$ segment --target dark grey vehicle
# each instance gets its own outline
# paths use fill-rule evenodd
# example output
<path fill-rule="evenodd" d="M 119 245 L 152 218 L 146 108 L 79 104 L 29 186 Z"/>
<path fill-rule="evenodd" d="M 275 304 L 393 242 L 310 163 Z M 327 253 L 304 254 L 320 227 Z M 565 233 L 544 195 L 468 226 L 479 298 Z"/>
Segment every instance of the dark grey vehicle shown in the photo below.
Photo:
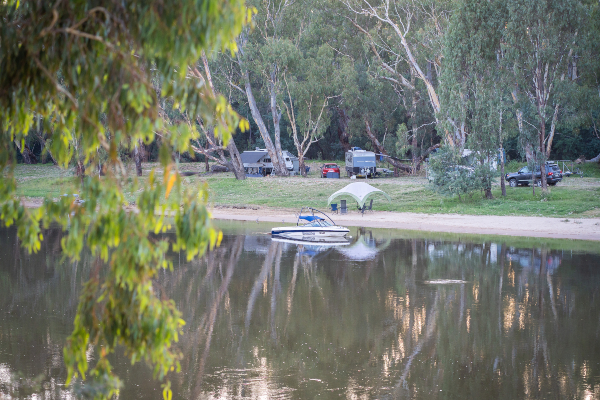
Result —
<path fill-rule="evenodd" d="M 529 185 L 532 180 L 532 172 L 527 165 L 515 173 L 509 173 L 504 177 L 511 187 L 516 187 L 519 185 Z M 562 180 L 562 172 L 556 164 L 546 164 L 546 178 L 549 185 L 553 186 Z M 536 168 L 535 179 L 537 184 L 541 186 L 541 172 L 539 167 Z"/>

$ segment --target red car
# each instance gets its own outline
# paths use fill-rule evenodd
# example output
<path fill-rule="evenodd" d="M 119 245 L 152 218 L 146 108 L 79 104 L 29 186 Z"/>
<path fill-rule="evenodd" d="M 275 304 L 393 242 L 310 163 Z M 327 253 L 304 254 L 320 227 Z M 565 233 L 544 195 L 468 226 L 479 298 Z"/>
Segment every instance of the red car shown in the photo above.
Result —
<path fill-rule="evenodd" d="M 330 163 L 332 164 L 324 164 L 321 168 L 321 172 L 322 170 L 321 176 L 322 178 L 326 178 L 328 172 L 333 172 L 338 174 L 338 177 L 340 173 L 340 169 L 338 165 L 334 163 Z"/>

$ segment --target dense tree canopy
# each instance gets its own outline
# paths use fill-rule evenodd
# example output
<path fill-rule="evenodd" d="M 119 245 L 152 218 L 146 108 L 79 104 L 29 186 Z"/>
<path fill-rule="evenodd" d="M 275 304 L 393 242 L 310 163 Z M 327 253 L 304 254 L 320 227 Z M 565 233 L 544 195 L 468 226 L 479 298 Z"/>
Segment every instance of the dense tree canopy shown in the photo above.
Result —
<path fill-rule="evenodd" d="M 503 144 L 511 158 L 576 158 L 584 154 L 588 159 L 600 152 L 598 133 L 598 54 L 595 34 L 598 30 L 598 4 L 583 1 L 541 2 L 419 1 L 370 1 L 283 0 L 268 2 L 249 2 L 249 7 L 256 7 L 255 28 L 245 30 L 235 39 L 240 52 L 221 51 L 219 46 L 206 49 L 207 65 L 199 59 L 188 72 L 188 78 L 203 83 L 197 72 L 213 79 L 215 92 L 224 95 L 238 113 L 248 118 L 251 129 L 234 137 L 236 148 L 232 149 L 212 139 L 212 122 L 190 118 L 188 126 L 200 137 L 192 151 L 181 153 L 186 160 L 211 159 L 231 168 L 237 151 L 265 146 L 278 161 L 278 153 L 284 149 L 312 158 L 317 157 L 339 159 L 350 146 L 360 146 L 412 161 L 394 164 L 407 172 L 416 172 L 431 146 L 445 142 L 460 148 L 470 145 L 467 138 L 473 133 L 470 111 L 464 105 L 474 98 L 456 89 L 457 76 L 478 76 L 469 72 L 485 61 L 502 68 L 504 75 L 503 90 L 510 88 L 511 106 L 502 116 L 507 140 Z M 50 138 L 56 122 L 40 116 L 39 123 L 32 125 L 21 141 L 17 141 L 18 159 L 25 162 L 56 161 L 53 154 L 62 147 Z M 293 137 L 307 131 L 302 109 L 307 92 L 329 98 L 320 119 L 311 146 L 299 150 Z M 152 142 L 138 140 L 120 150 L 121 156 L 135 158 L 142 154 L 156 161 L 163 136 Z M 193 114 L 177 112 L 179 103 L 168 100 L 163 112 L 166 127 Z M 163 80 L 153 79 L 152 86 L 162 100 L 190 95 L 165 86 Z M 309 72 L 310 64 L 329 69 L 329 78 Z M 538 88 L 544 88 L 536 99 L 533 77 L 538 74 Z M 535 56 L 539 58 L 540 70 L 536 72 Z M 78 146 L 65 145 L 72 153 Z M 323 101 L 311 103 L 319 109 Z M 537 150 L 542 139 L 544 151 Z M 94 22 L 101 14 L 93 13 Z M 282 164 L 275 164 L 285 174 Z M 474 62 L 479 53 L 485 56 Z M 107 119 L 110 113 L 100 112 Z"/>

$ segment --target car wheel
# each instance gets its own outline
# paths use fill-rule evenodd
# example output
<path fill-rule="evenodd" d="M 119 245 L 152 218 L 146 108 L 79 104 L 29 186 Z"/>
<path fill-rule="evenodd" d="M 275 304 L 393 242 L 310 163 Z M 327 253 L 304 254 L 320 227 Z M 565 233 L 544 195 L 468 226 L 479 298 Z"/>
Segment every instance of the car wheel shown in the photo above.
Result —
<path fill-rule="evenodd" d="M 541 180 L 537 180 L 539 181 L 536 181 L 535 185 L 538 187 L 541 187 L 542 185 L 542 184 Z"/>
<path fill-rule="evenodd" d="M 510 179 L 509 182 L 510 187 L 517 187 L 518 185 L 516 179 Z"/>
<path fill-rule="evenodd" d="M 548 183 L 549 185 L 554 186 L 558 183 L 556 182 L 552 182 L 554 183 Z"/>

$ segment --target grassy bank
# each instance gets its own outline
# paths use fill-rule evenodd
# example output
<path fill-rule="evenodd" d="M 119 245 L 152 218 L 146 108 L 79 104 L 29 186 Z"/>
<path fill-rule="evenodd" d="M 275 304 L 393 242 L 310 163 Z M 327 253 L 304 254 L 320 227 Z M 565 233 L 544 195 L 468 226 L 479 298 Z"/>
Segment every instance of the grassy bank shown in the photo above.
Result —
<path fill-rule="evenodd" d="M 502 197 L 498 185 L 493 189 L 494 200 L 486 200 L 478 193 L 463 199 L 443 197 L 431 191 L 425 177 L 380 178 L 367 182 L 388 193 L 392 199 L 390 203 L 382 197 L 375 197 L 374 210 L 426 213 L 448 213 L 478 215 L 514 215 L 564 217 L 600 217 L 600 171 L 597 164 L 587 164 L 585 168 L 584 178 L 576 177 L 566 178 L 555 187 L 550 188 L 548 195 L 541 195 L 541 190 L 537 189 L 535 197 L 530 187 L 507 188 L 507 198 Z M 319 179 L 317 164 L 311 164 L 312 174 L 307 178 L 300 177 L 278 178 L 250 178 L 239 182 L 229 173 L 198 175 L 183 178 L 185 184 L 195 188 L 205 182 L 209 185 L 211 204 L 223 206 L 255 206 L 296 209 L 306 205 L 326 209 L 328 196 L 353 181 L 346 179 Z M 75 188 L 77 182 L 72 173 L 50 165 L 18 165 L 16 172 L 18 183 L 18 195 L 26 197 L 56 197 Z M 203 171 L 203 163 L 180 164 L 181 171 Z M 144 166 L 144 175 L 141 179 L 142 186 L 149 172 L 155 165 L 149 164 Z M 347 198 L 349 207 L 354 207 L 354 200 Z M 135 197 L 130 193 L 129 201 Z"/>

